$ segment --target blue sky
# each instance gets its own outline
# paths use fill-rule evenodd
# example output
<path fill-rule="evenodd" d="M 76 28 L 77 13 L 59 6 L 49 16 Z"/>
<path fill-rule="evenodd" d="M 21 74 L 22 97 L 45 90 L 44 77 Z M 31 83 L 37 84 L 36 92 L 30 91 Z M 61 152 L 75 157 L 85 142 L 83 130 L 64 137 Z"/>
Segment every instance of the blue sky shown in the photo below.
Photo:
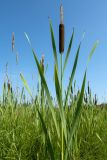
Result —
<path fill-rule="evenodd" d="M 20 72 L 24 74 L 25 78 L 26 78 L 31 89 L 37 84 L 38 76 L 37 68 L 35 67 L 35 63 L 29 46 L 24 35 L 24 31 L 28 34 L 31 40 L 32 44 L 39 59 L 40 59 L 43 53 L 45 57 L 45 66 L 48 62 L 48 70 L 46 74 L 50 90 L 53 94 L 53 57 L 49 26 L 48 16 L 50 16 L 52 20 L 53 27 L 55 35 L 57 50 L 58 52 L 58 31 L 60 19 L 59 14 L 60 1 L 56 0 L 48 0 L 46 1 L 42 0 L 36 1 L 38 0 L 8 0 L 0 0 L 0 56 L 1 54 L 0 63 L 0 94 L 2 90 L 2 85 L 4 78 L 5 66 L 8 61 L 8 73 L 11 80 L 14 86 L 23 86 L 19 76 Z M 75 28 L 75 35 L 72 49 L 66 71 L 64 81 L 64 86 L 66 87 L 74 59 L 77 47 L 79 43 L 82 38 L 83 33 L 85 32 L 85 36 L 82 44 L 77 71 L 75 78 L 77 82 L 77 86 L 81 86 L 82 81 L 87 59 L 89 53 L 95 41 L 99 39 L 100 43 L 93 56 L 88 68 L 87 81 L 89 80 L 93 93 L 97 93 L 100 101 L 105 101 L 107 94 L 107 76 L 106 72 L 107 64 L 107 23 L 106 19 L 107 13 L 107 0 L 66 0 L 62 0 L 64 11 L 65 37 L 65 51 L 63 57 L 64 59 L 73 27 Z M 19 63 L 20 64 L 16 65 L 15 54 L 11 50 L 11 36 L 13 31 L 15 34 L 15 45 L 17 50 L 19 54 Z M 32 80 L 32 73 L 34 76 L 34 80 Z M 59 58 L 59 52 L 58 55 Z"/>

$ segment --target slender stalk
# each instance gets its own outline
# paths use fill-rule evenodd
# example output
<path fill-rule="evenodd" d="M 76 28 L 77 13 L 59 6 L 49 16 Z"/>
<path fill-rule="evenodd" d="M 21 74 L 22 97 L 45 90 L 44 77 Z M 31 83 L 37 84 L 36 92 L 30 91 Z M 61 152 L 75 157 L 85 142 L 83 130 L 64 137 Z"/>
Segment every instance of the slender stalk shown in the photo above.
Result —
<path fill-rule="evenodd" d="M 62 128 L 61 133 L 61 160 L 63 160 L 64 154 L 64 141 L 63 128 L 63 123 L 61 122 L 62 127 L 61 125 Z M 63 101 L 62 103 L 63 99 L 62 96 L 63 98 L 62 91 L 63 88 L 62 83 L 62 53 L 60 57 L 61 59 L 61 74 L 60 79 L 61 83 L 60 81 L 61 85 L 61 98 L 62 108 L 63 106 Z"/>
<path fill-rule="evenodd" d="M 61 80 L 61 99 L 62 97 L 62 53 L 60 57 L 61 59 L 61 78 L 60 76 Z"/>

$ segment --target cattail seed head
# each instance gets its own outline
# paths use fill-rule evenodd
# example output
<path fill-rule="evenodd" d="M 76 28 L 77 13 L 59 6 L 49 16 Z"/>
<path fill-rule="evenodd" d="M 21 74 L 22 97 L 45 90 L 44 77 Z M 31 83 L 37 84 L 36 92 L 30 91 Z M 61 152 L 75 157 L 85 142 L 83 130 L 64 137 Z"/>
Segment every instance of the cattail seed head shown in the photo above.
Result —
<path fill-rule="evenodd" d="M 8 88 L 8 92 L 10 92 L 11 87 L 10 82 L 9 80 L 7 84 Z"/>
<path fill-rule="evenodd" d="M 63 7 L 61 3 L 60 10 L 60 19 L 59 32 L 59 52 L 62 53 L 64 52 L 64 20 L 63 11 Z"/>
<path fill-rule="evenodd" d="M 13 92 L 13 90 L 11 86 L 11 95 Z"/>
<path fill-rule="evenodd" d="M 60 24 L 59 27 L 59 52 L 62 53 L 64 52 L 64 24 Z"/>
<path fill-rule="evenodd" d="M 95 99 L 94 104 L 97 105 L 97 97 L 95 93 Z"/>
<path fill-rule="evenodd" d="M 90 90 L 89 81 L 88 84 L 88 94 L 90 94 Z"/>

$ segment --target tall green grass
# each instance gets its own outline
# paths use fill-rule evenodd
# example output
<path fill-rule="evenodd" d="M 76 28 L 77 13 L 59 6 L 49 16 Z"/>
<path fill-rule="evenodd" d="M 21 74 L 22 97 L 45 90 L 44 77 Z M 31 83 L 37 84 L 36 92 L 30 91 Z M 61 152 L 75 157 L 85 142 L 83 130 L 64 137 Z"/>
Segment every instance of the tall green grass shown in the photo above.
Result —
<path fill-rule="evenodd" d="M 39 116 L 37 108 L 42 107 L 36 105 L 32 107 L 31 105 L 20 105 L 15 108 L 13 104 L 10 108 L 9 104 L 6 108 L 0 107 L 0 159 L 3 160 L 5 159 L 8 160 L 16 159 L 14 160 L 32 160 L 37 159 L 39 160 L 50 159 L 49 150 L 50 148 L 51 155 L 56 159 L 61 159 L 61 149 L 60 147 L 61 143 L 58 138 L 55 126 L 52 117 L 51 112 L 48 107 L 45 110 L 45 116 L 41 124 L 41 120 Z M 91 108 L 85 105 L 82 110 L 81 115 L 79 118 L 78 126 L 72 139 L 73 147 L 72 145 L 71 155 L 69 155 L 68 159 L 79 160 L 89 160 L 93 159 L 94 160 L 98 159 L 99 160 L 106 160 L 107 154 L 107 139 L 106 141 L 107 133 L 107 124 L 106 126 L 107 119 L 107 115 L 106 108 L 101 109 L 94 106 Z M 70 126 L 73 115 L 73 111 L 75 108 L 75 106 L 70 106 L 68 113 L 66 110 L 66 118 L 68 130 L 70 131 L 71 126 Z M 55 111 L 57 119 L 57 124 L 59 121 L 59 125 L 61 125 L 60 120 L 60 114 L 58 109 L 56 107 Z M 44 130 L 47 128 L 45 132 L 49 132 L 44 137 Z M 42 123 L 46 123 L 45 124 L 46 128 L 43 128 Z M 49 147 L 51 142 L 52 147 L 53 148 Z M 40 115 L 43 113 L 40 111 Z"/>
<path fill-rule="evenodd" d="M 106 139 L 107 135 L 107 128 L 106 124 L 107 118 L 106 108 L 101 109 L 92 104 L 90 106 L 90 101 L 92 102 L 91 93 L 89 86 L 88 87 L 88 91 L 85 92 L 86 76 L 87 76 L 88 64 L 99 42 L 95 42 L 89 55 L 84 73 L 83 81 L 81 83 L 81 89 L 75 94 L 75 82 L 73 87 L 74 77 L 75 77 L 81 46 L 81 41 L 79 44 L 76 52 L 72 70 L 71 71 L 70 78 L 66 92 L 64 97 L 63 80 L 64 76 L 74 40 L 74 29 L 71 36 L 65 58 L 62 62 L 63 55 L 61 53 L 60 58 L 61 60 L 59 64 L 58 55 L 56 47 L 54 34 L 51 20 L 50 22 L 50 30 L 52 45 L 54 61 L 54 82 L 56 94 L 56 104 L 52 99 L 46 79 L 45 73 L 46 69 L 42 60 L 40 63 L 39 61 L 29 39 L 27 34 L 25 33 L 27 39 L 31 48 L 32 55 L 34 58 L 39 75 L 40 80 L 38 84 L 39 84 L 39 88 L 38 95 L 34 98 L 30 87 L 21 72 L 20 77 L 24 85 L 28 92 L 31 97 L 32 103 L 26 103 L 24 96 L 24 88 L 23 88 L 18 101 L 12 88 L 12 83 L 8 84 L 5 81 L 3 88 L 3 100 L 0 105 L 0 159 L 6 159 L 10 160 L 14 159 L 23 160 L 49 160 L 47 159 L 56 160 L 93 160 L 97 159 L 102 160 L 106 160 L 107 154 L 107 143 Z"/>

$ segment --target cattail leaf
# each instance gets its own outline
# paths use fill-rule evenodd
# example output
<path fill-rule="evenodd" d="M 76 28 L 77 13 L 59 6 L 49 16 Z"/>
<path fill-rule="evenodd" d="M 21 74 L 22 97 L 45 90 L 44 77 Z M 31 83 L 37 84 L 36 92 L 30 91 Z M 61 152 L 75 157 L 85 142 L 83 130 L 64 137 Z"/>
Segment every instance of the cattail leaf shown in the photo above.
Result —
<path fill-rule="evenodd" d="M 57 99 L 59 106 L 59 107 L 63 107 L 60 105 L 62 105 L 61 96 L 61 90 L 59 81 L 58 76 L 56 65 L 55 64 L 54 70 L 55 82 L 55 86 Z"/>
<path fill-rule="evenodd" d="M 88 67 L 88 63 L 89 63 L 92 56 L 99 43 L 99 41 L 96 41 L 92 48 L 92 49 L 88 57 L 87 65 Z"/>
<path fill-rule="evenodd" d="M 97 132 L 96 134 L 97 138 L 102 142 L 103 142 L 101 138 Z"/>
<path fill-rule="evenodd" d="M 52 115 L 53 119 L 56 129 L 58 137 L 59 139 L 60 135 L 59 128 L 58 126 L 56 117 L 54 109 L 51 98 L 51 95 L 50 95 L 48 87 L 44 76 L 40 65 L 37 58 L 35 53 L 33 49 L 32 48 L 32 52 L 37 66 L 41 79 L 44 86 L 44 87 L 48 101 L 49 105 Z M 27 34 L 25 32 L 25 35 L 27 39 L 30 46 L 31 48 L 31 43 Z M 51 27 L 51 24 L 50 25 Z"/>
<path fill-rule="evenodd" d="M 20 104 L 21 102 L 23 97 L 24 91 L 24 87 L 23 87 L 21 92 L 20 99 Z"/>
<path fill-rule="evenodd" d="M 80 43 L 78 48 L 77 51 L 74 63 L 72 71 L 70 78 L 69 85 L 68 84 L 67 94 L 66 94 L 64 108 L 65 108 L 67 103 L 69 94 L 71 89 L 72 84 L 76 70 L 77 65 L 78 61 L 79 54 L 81 45 L 81 43 Z"/>
<path fill-rule="evenodd" d="M 29 38 L 26 32 L 24 32 L 26 38 L 30 46 L 31 46 L 31 43 Z"/>
<path fill-rule="evenodd" d="M 48 69 L 48 65 L 47 63 L 45 70 L 45 75 Z"/>
<path fill-rule="evenodd" d="M 32 94 L 30 89 L 27 83 L 27 82 L 22 74 L 20 72 L 20 77 L 24 85 L 28 92 L 31 97 L 32 97 Z"/>
<path fill-rule="evenodd" d="M 46 126 L 41 114 L 37 108 L 38 112 L 38 113 L 41 123 L 42 123 L 42 127 L 46 138 L 47 146 L 48 151 L 50 155 L 51 160 L 55 160 L 54 155 L 54 153 L 50 139 L 47 128 L 46 127 Z"/>
<path fill-rule="evenodd" d="M 52 26 L 52 22 L 50 20 L 50 26 L 51 38 L 53 50 L 54 57 L 54 61 L 57 67 L 57 71 L 58 69 L 58 63 L 57 54 L 55 41 L 54 34 Z"/>
<path fill-rule="evenodd" d="M 59 127 L 58 126 L 56 117 L 53 104 L 51 98 L 47 84 L 44 76 L 41 68 L 35 53 L 33 49 L 32 50 L 36 64 L 41 78 L 42 82 L 44 86 L 45 91 L 48 101 L 49 105 L 52 115 L 53 119 L 56 129 L 58 137 L 60 137 Z"/>
<path fill-rule="evenodd" d="M 76 108 L 74 114 L 72 122 L 72 126 L 71 126 L 68 138 L 68 142 L 66 151 L 65 156 L 65 160 L 67 160 L 67 155 L 68 157 L 69 152 L 72 147 L 73 143 L 72 145 L 72 139 L 77 126 L 81 111 L 82 107 L 83 100 L 85 87 L 86 79 L 86 70 L 85 72 L 82 85 L 80 94 L 79 99 L 78 99 Z"/>
<path fill-rule="evenodd" d="M 66 56 L 64 63 L 63 72 L 62 76 L 63 74 L 64 76 L 64 73 L 68 60 L 72 46 L 73 41 L 74 37 L 74 28 L 73 31 L 69 44 Z"/>
<path fill-rule="evenodd" d="M 65 117 L 64 110 L 62 102 L 61 93 L 61 89 L 58 77 L 58 74 L 57 69 L 55 64 L 54 75 L 55 73 L 55 85 L 57 100 L 59 105 L 60 115 L 63 126 L 65 138 L 66 142 L 67 140 L 67 134 L 66 125 L 66 121 Z"/>
<path fill-rule="evenodd" d="M 0 106 L 0 111 L 3 116 L 3 111 L 1 107 Z"/>

